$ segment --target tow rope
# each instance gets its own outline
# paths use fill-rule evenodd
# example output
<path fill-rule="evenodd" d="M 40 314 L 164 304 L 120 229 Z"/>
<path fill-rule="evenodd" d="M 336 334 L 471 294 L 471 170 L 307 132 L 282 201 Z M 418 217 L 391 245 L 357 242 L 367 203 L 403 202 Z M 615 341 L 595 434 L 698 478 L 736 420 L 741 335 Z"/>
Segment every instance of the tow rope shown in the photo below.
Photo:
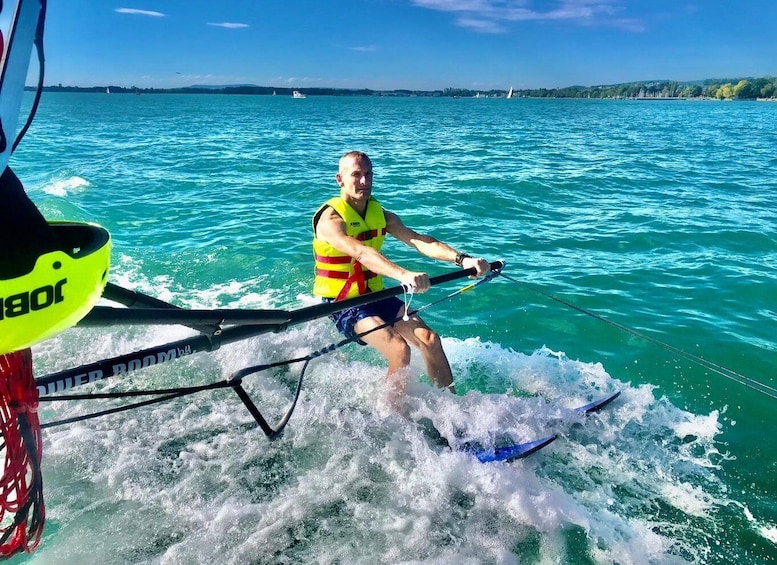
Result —
<path fill-rule="evenodd" d="M 32 370 L 32 359 L 30 348 L 0 356 L 0 429 L 4 442 L 0 448 L 3 464 L 3 473 L 0 482 L 0 557 L 6 558 L 23 551 L 30 553 L 37 547 L 41 538 L 45 517 L 41 470 L 42 440 L 37 410 L 38 406 L 38 397 Z"/>
<path fill-rule="evenodd" d="M 499 273 L 502 277 L 518 285 L 533 291 L 574 310 L 614 327 L 626 333 L 658 346 L 697 365 L 765 396 L 777 400 L 777 388 L 771 385 L 753 378 L 689 352 L 632 328 L 619 323 L 553 295 L 537 287 L 528 284 L 504 273 Z"/>

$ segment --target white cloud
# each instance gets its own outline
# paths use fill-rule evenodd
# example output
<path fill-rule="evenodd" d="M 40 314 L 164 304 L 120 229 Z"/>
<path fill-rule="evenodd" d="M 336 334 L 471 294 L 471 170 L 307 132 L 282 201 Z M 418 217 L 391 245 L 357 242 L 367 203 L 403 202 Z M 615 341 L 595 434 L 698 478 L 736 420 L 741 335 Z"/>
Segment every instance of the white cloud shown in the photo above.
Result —
<path fill-rule="evenodd" d="M 165 17 L 165 14 L 159 12 L 129 8 L 117 8 L 115 11 L 118 13 L 127 14 L 140 15 L 156 17 Z"/>
<path fill-rule="evenodd" d="M 296 85 L 300 86 L 303 85 L 311 86 L 312 85 L 321 84 L 325 79 L 321 78 L 311 77 L 276 77 L 274 80 L 281 83 L 285 82 L 286 83 L 293 86 Z"/>
<path fill-rule="evenodd" d="M 504 26 L 493 20 L 474 17 L 459 17 L 456 22 L 459 26 L 481 33 L 492 33 L 494 34 L 503 33 L 507 30 Z"/>
<path fill-rule="evenodd" d="M 374 45 L 367 45 L 363 46 L 358 46 L 350 47 L 349 49 L 354 51 L 365 52 L 375 52 L 379 50 L 379 47 Z"/>
<path fill-rule="evenodd" d="M 208 22 L 207 25 L 212 26 L 225 28 L 230 29 L 239 29 L 251 27 L 247 24 L 241 23 L 224 22 L 218 23 L 212 22 Z"/>
<path fill-rule="evenodd" d="M 460 14 L 456 21 L 457 25 L 483 33 L 501 33 L 507 31 L 506 23 L 525 21 L 567 21 L 574 24 L 591 26 L 595 25 L 620 28 L 631 31 L 644 31 L 645 25 L 637 19 L 620 17 L 624 11 L 623 0 L 411 0 L 414 5 L 427 9 Z"/>

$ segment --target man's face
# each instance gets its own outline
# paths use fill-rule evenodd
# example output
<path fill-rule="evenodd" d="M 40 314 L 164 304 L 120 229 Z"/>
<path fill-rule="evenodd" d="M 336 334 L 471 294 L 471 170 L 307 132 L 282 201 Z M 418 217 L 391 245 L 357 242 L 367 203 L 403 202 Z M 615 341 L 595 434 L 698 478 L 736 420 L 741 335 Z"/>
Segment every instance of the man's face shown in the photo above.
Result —
<path fill-rule="evenodd" d="M 371 194 L 373 176 L 372 165 L 369 159 L 357 157 L 346 157 L 341 161 L 339 171 L 336 176 L 339 185 L 340 185 L 344 198 L 359 201 L 364 201 L 368 200 Z"/>

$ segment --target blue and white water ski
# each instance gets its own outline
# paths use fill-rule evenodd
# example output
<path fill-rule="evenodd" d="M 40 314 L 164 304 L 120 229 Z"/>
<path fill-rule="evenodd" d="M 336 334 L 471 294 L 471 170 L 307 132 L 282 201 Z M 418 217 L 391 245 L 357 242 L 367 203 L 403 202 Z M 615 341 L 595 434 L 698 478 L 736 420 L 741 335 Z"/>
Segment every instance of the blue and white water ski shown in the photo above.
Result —
<path fill-rule="evenodd" d="M 425 418 L 417 422 L 430 440 L 439 445 L 475 456 L 481 463 L 504 462 L 511 462 L 528 456 L 540 450 L 553 442 L 557 438 L 556 434 L 521 443 L 508 443 L 503 445 L 487 447 L 478 442 L 466 442 L 453 448 L 445 437 L 441 435 L 429 419 Z M 588 403 L 572 409 L 574 413 L 584 415 L 599 411 L 620 396 L 620 390 Z"/>
<path fill-rule="evenodd" d="M 554 434 L 546 437 L 523 443 L 512 444 L 498 447 L 486 448 L 479 444 L 475 443 L 469 443 L 462 446 L 459 450 L 472 454 L 482 463 L 501 462 L 509 462 L 526 457 L 538 451 L 553 442 L 558 437 Z"/>
<path fill-rule="evenodd" d="M 586 414 L 595 412 L 603 408 L 621 395 L 620 391 L 611 394 L 589 403 L 574 409 L 574 412 L 581 414 Z"/>

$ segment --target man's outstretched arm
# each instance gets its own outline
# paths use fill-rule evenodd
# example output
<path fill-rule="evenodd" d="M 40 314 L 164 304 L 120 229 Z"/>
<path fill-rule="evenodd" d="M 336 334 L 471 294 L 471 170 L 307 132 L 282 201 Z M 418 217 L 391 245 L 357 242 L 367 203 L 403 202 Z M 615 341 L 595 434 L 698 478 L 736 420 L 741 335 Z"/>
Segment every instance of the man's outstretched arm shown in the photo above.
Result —
<path fill-rule="evenodd" d="M 490 271 L 490 265 L 485 259 L 471 257 L 458 251 L 447 244 L 431 236 L 419 233 L 403 224 L 399 216 L 384 209 L 387 225 L 387 232 L 393 236 L 424 255 L 433 259 L 455 263 L 464 268 L 476 268 L 476 276 L 482 276 Z M 463 257 L 460 263 L 456 263 L 459 257 Z"/>

